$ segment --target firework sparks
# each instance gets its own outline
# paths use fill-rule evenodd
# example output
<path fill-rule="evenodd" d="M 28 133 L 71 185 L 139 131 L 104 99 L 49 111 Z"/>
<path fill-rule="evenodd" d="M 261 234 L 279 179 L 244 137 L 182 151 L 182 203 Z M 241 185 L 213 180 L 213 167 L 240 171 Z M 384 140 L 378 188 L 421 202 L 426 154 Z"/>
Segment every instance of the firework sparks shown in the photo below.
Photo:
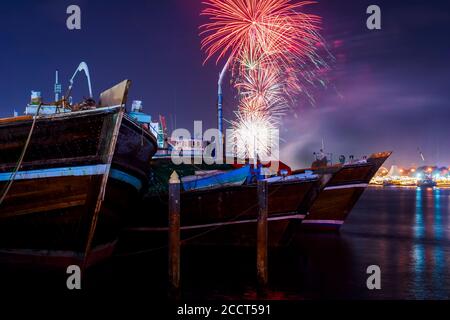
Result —
<path fill-rule="evenodd" d="M 203 3 L 207 6 L 201 14 L 209 18 L 210 22 L 201 26 L 202 48 L 206 54 L 205 62 L 216 56 L 216 63 L 225 58 L 230 61 L 235 87 L 239 93 L 240 102 L 235 121 L 231 122 L 234 132 L 234 136 L 240 144 L 239 154 L 253 155 L 251 150 L 265 150 L 264 144 L 269 142 L 268 132 L 275 128 L 293 101 L 295 95 L 301 93 L 313 103 L 313 98 L 308 90 L 308 86 L 323 82 L 317 76 L 329 67 L 318 53 L 320 48 L 325 47 L 319 33 L 320 16 L 302 13 L 303 7 L 316 2 L 312 1 L 303 1 L 294 3 L 289 0 L 208 0 Z"/>
<path fill-rule="evenodd" d="M 289 0 L 210 0 L 203 3 L 208 7 L 203 10 L 201 14 L 209 17 L 212 22 L 203 25 L 201 35 L 203 34 L 202 47 L 206 52 L 208 61 L 213 55 L 218 55 L 217 61 L 224 57 L 229 53 L 231 57 L 235 58 L 241 50 L 258 47 L 268 54 L 287 54 L 292 53 L 300 57 L 308 56 L 315 51 L 314 44 L 322 41 L 317 33 L 320 17 L 299 12 L 303 7 L 314 2 L 306 1 L 291 4 Z"/>
<path fill-rule="evenodd" d="M 296 94 L 301 93 L 309 97 L 308 87 L 317 83 L 323 84 L 317 77 L 323 70 L 328 68 L 327 64 L 320 56 L 318 52 L 324 46 L 323 41 L 318 33 L 321 20 L 319 16 L 302 12 L 305 6 L 315 3 L 314 1 L 304 1 L 293 3 L 289 0 L 209 0 L 204 2 L 206 7 L 201 14 L 208 17 L 211 21 L 201 26 L 202 48 L 206 53 L 205 62 L 217 55 L 216 63 L 223 58 L 231 59 L 233 74 L 238 78 L 246 78 L 246 72 L 257 69 L 276 69 L 276 73 L 283 79 L 283 84 L 287 100 L 293 101 Z"/>
<path fill-rule="evenodd" d="M 241 109 L 246 110 L 256 110 L 270 112 L 274 115 L 278 116 L 282 116 L 287 109 L 288 105 L 286 98 L 286 90 L 281 79 L 279 74 L 275 68 L 258 68 L 249 71 L 243 75 L 241 81 L 236 82 L 235 86 L 238 90 L 241 97 Z"/>
<path fill-rule="evenodd" d="M 277 128 L 277 122 L 266 113 L 257 111 L 249 112 L 241 110 L 235 112 L 236 120 L 231 121 L 232 128 L 230 141 L 233 143 L 233 153 L 236 157 L 245 159 L 270 156 L 274 148 L 276 137 L 275 133 Z"/>

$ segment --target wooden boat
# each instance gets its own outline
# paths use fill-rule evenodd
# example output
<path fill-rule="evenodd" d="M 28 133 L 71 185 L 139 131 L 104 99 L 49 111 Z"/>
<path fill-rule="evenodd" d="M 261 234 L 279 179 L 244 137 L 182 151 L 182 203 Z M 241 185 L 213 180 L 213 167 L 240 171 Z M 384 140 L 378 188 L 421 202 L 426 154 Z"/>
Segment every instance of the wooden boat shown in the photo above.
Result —
<path fill-rule="evenodd" d="M 4 263 L 26 263 L 35 266 L 49 266 L 66 267 L 71 264 L 83 264 L 87 266 L 105 259 L 111 255 L 117 240 L 122 214 L 126 212 L 129 201 L 134 201 L 147 183 L 150 169 L 148 164 L 157 147 L 155 137 L 125 114 L 124 106 L 130 81 L 125 81 L 101 94 L 99 107 L 91 109 L 34 117 L 17 117 L 0 120 L 0 195 L 3 199 L 0 204 L 0 261 Z"/>
<path fill-rule="evenodd" d="M 435 180 L 434 181 L 432 177 L 425 177 L 424 179 L 417 181 L 417 186 L 421 188 L 432 188 L 437 186 L 437 184 Z"/>
<path fill-rule="evenodd" d="M 340 168 L 337 172 L 328 182 L 311 207 L 308 213 L 301 223 L 301 229 L 312 231 L 337 231 L 344 223 L 350 212 L 368 185 L 372 178 L 381 166 L 391 154 L 391 152 L 379 152 L 371 155 L 367 160 L 357 161 L 340 166 L 316 168 L 314 172 L 319 173 L 325 173 L 337 167 Z M 293 173 L 300 173 L 305 170 L 298 170 Z"/>
<path fill-rule="evenodd" d="M 205 171 L 199 171 L 196 175 L 186 176 L 181 179 L 182 186 L 184 191 L 200 190 L 214 188 L 218 187 L 233 186 L 238 186 L 243 184 L 250 175 L 250 166 L 242 166 L 244 167 L 232 170 L 223 171 L 217 170 L 212 170 L 211 172 Z"/>
<path fill-rule="evenodd" d="M 181 211 L 181 237 L 185 245 L 204 245 L 245 246 L 254 245 L 256 240 L 256 224 L 258 212 L 258 199 L 256 182 L 237 186 L 223 186 L 201 190 L 182 191 L 180 203 Z M 294 232 L 290 227 L 290 221 L 303 219 L 322 188 L 332 176 L 332 174 L 318 175 L 302 175 L 268 179 L 269 229 L 269 246 L 275 247 L 287 244 Z M 168 198 L 166 186 L 158 192 L 147 196 L 136 211 L 141 213 L 140 218 L 129 222 L 129 226 L 119 240 L 127 244 L 125 249 L 143 250 L 151 245 L 156 246 L 167 244 Z M 155 165 L 161 167 L 170 160 L 158 159 L 152 159 Z M 168 181 L 168 169 L 163 181 Z M 179 166 L 177 171 L 183 171 Z"/>

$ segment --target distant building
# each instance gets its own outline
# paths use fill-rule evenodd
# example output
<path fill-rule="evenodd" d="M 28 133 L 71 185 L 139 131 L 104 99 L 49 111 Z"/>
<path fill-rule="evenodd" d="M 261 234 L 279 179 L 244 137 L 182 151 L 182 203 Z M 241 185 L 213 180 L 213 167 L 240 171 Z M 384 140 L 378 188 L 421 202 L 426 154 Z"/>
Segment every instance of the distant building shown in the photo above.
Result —
<path fill-rule="evenodd" d="M 172 147 L 172 150 L 180 152 L 182 156 L 200 157 L 202 156 L 207 145 L 207 141 L 206 141 L 199 139 L 176 139 L 174 140 L 170 140 L 169 142 Z"/>

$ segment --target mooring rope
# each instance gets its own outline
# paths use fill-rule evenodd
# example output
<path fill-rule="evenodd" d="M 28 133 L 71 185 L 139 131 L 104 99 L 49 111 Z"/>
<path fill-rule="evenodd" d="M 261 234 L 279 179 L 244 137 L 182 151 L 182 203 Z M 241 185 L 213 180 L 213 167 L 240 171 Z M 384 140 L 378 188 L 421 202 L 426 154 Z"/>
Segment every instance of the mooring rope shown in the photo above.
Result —
<path fill-rule="evenodd" d="M 14 170 L 3 190 L 4 190 L 2 195 L 0 199 L 0 206 L 1 206 L 9 191 L 21 166 L 22 166 L 23 160 L 31 140 L 32 134 L 34 130 L 36 121 L 39 115 L 40 110 L 42 105 L 42 103 L 40 103 L 37 109 L 36 114 L 33 119 L 33 120 L 27 139 L 21 154 Z"/>

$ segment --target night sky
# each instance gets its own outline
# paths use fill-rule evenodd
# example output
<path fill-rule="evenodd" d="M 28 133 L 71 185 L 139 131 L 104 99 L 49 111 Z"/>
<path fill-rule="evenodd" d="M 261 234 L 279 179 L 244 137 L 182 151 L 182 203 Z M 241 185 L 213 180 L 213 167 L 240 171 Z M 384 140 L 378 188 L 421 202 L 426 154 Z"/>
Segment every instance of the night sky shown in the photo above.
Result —
<path fill-rule="evenodd" d="M 450 165 L 450 43 L 450 3 L 446 1 L 349 1 L 323 0 L 307 10 L 323 17 L 323 36 L 334 58 L 327 88 L 314 89 L 316 102 L 313 106 L 300 96 L 283 124 L 282 158 L 295 167 L 306 166 L 312 161 L 312 152 L 318 150 L 323 138 L 326 150 L 333 153 L 336 160 L 340 154 L 360 156 L 375 151 L 394 150 L 390 163 L 402 165 L 422 164 L 417 148 L 422 150 L 428 164 Z M 95 95 L 124 79 L 131 79 L 133 83 L 129 98 L 143 100 L 145 111 L 156 117 L 160 114 L 165 115 L 170 126 L 192 129 L 194 120 L 204 120 L 204 127 L 216 127 L 216 90 L 217 76 L 221 68 L 212 61 L 203 66 L 204 55 L 200 50 L 198 26 L 206 20 L 199 16 L 202 7 L 201 0 L 59 1 L 31 1 L 17 0 L 0 3 L 0 94 L 0 116 L 10 116 L 15 109 L 21 113 L 29 100 L 30 90 L 41 90 L 45 101 L 50 101 L 53 96 L 54 71 L 59 68 L 61 81 L 65 88 L 69 79 L 81 60 L 89 64 Z M 378 4 L 382 11 L 382 30 L 371 31 L 366 28 L 366 7 L 371 4 Z M 82 13 L 82 30 L 70 31 L 66 28 L 66 8 L 71 4 L 80 5 Z M 225 91 L 225 117 L 231 119 L 236 105 L 235 92 L 228 87 Z M 88 94 L 85 77 L 81 74 L 75 82 L 75 98 Z"/>

